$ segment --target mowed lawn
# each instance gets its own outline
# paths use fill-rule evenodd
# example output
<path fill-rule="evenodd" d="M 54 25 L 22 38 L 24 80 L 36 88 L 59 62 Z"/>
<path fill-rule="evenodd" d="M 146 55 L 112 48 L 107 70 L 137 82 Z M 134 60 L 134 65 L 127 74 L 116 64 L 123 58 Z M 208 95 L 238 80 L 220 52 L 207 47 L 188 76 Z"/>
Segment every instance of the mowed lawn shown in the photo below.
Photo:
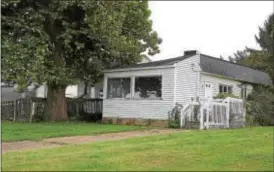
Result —
<path fill-rule="evenodd" d="M 67 136 L 86 135 L 90 135 L 106 133 L 118 132 L 134 130 L 140 130 L 148 127 L 121 125 L 100 124 L 94 123 L 72 122 L 68 122 L 46 123 L 30 123 L 16 122 L 2 121 L 2 142 L 14 141 L 27 140 L 40 140 L 45 138 L 58 137 Z"/>
<path fill-rule="evenodd" d="M 256 127 L 251 128 L 228 130 L 190 131 L 158 136 L 142 137 L 123 140 L 79 145 L 69 145 L 61 147 L 19 152 L 6 153 L 2 155 L 2 170 L 39 170 L 43 171 L 48 170 L 76 171 L 93 170 L 152 170 L 156 171 L 165 170 L 195 170 L 238 171 L 242 170 L 249 171 L 254 171 L 273 170 L 273 127 Z"/>

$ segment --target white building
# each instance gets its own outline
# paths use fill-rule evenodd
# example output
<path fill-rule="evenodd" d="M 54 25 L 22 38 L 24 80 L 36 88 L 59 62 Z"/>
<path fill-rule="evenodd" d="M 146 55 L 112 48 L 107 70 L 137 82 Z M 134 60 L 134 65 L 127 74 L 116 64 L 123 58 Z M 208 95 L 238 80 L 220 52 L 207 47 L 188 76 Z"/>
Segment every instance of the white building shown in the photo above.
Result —
<path fill-rule="evenodd" d="M 175 105 L 175 103 L 179 103 L 183 105 L 198 97 L 213 98 L 220 93 L 231 93 L 239 97 L 246 97 L 252 90 L 252 84 L 258 84 L 271 85 L 271 79 L 266 73 L 223 60 L 208 56 L 195 51 L 186 51 L 184 56 L 175 58 L 133 65 L 126 68 L 122 68 L 107 70 L 104 73 L 103 121 L 117 120 L 121 123 L 136 123 L 136 120 L 148 119 L 149 122 L 167 123 L 168 113 Z"/>

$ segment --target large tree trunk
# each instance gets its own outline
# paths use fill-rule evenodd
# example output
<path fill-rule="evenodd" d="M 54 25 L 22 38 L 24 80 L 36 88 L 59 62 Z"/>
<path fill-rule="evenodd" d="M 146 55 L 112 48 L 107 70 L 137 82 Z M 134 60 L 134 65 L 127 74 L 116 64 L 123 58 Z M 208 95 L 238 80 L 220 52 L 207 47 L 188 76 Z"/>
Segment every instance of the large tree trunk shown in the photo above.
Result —
<path fill-rule="evenodd" d="M 61 121 L 68 120 L 67 111 L 67 104 L 65 96 L 65 93 L 66 87 L 57 87 L 50 85 L 48 85 L 47 102 L 47 109 L 50 121 Z"/>

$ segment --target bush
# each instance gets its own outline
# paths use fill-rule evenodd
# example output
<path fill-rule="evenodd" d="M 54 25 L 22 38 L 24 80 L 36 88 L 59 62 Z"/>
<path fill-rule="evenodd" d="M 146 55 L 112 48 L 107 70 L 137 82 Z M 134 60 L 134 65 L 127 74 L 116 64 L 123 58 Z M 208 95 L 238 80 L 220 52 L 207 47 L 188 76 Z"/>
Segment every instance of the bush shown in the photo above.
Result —
<path fill-rule="evenodd" d="M 234 98 L 238 98 L 240 97 L 233 95 L 235 94 L 227 93 L 220 93 L 215 97 L 218 99 L 224 99 L 228 97 Z"/>
<path fill-rule="evenodd" d="M 176 103 L 175 107 L 172 109 L 173 110 L 169 112 L 168 117 L 168 126 L 171 128 L 180 128 L 180 116 L 181 110 L 183 106 L 177 103 Z"/>
<path fill-rule="evenodd" d="M 261 87 L 257 87 L 256 89 L 255 87 L 252 93 L 248 98 L 246 105 L 247 118 L 246 120 L 249 125 L 255 125 L 257 124 L 265 126 L 270 125 L 274 125 L 274 93 L 273 89 Z"/>

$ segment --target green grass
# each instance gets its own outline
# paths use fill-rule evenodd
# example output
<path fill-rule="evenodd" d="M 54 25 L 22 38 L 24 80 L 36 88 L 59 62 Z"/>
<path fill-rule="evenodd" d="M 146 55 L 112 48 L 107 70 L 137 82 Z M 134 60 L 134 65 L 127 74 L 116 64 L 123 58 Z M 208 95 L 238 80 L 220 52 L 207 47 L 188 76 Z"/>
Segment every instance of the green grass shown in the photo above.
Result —
<path fill-rule="evenodd" d="M 135 138 L 117 141 L 111 141 L 100 143 L 77 145 L 69 145 L 61 147 L 19 152 L 13 152 L 2 155 L 2 166 L 3 170 L 55 170 L 53 171 L 62 170 L 62 171 L 69 170 L 75 171 L 94 170 L 152 170 L 156 171 L 163 170 L 195 170 L 238 171 L 242 170 L 249 171 L 273 170 L 273 127 L 257 127 L 251 128 L 228 130 L 194 131 L 157 136 Z"/>
<path fill-rule="evenodd" d="M 117 132 L 135 130 L 145 129 L 146 127 L 123 125 L 98 124 L 94 123 L 70 122 L 64 123 L 66 122 L 60 123 L 62 122 L 56 123 L 30 123 L 16 122 L 2 121 L 2 141 L 5 142 L 11 141 L 30 140 L 40 140 L 46 138 L 66 136 L 85 135 L 91 135 L 105 133 Z"/>

